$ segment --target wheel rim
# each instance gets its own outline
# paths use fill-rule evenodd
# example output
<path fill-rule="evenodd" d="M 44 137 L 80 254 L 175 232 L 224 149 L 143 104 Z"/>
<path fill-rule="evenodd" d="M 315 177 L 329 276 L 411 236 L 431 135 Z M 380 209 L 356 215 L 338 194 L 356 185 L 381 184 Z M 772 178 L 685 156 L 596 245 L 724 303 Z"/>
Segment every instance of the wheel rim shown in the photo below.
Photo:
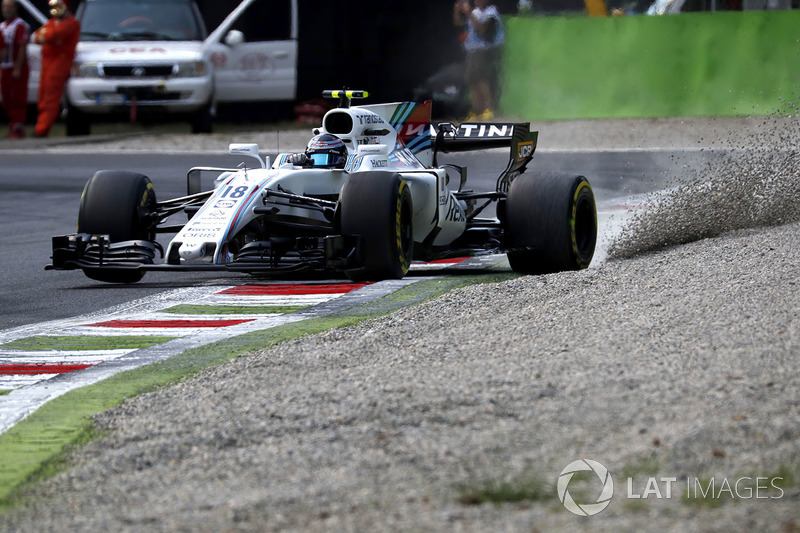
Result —
<path fill-rule="evenodd" d="M 581 183 L 576 191 L 576 203 L 573 212 L 573 245 L 576 258 L 582 267 L 588 266 L 587 257 L 590 262 L 596 243 L 596 229 L 597 225 L 596 216 L 596 212 L 591 195 L 591 190 L 587 182 Z"/>
<path fill-rule="evenodd" d="M 401 187 L 398 201 L 399 205 L 398 222 L 398 237 L 399 253 L 403 269 L 407 270 L 410 264 L 413 244 L 413 215 L 410 202 L 408 200 L 410 194 L 405 181 Z"/>
<path fill-rule="evenodd" d="M 136 228 L 137 237 L 146 240 L 155 240 L 155 228 L 152 220 L 149 219 L 151 214 L 156 211 L 156 200 L 154 187 L 152 183 L 148 181 L 140 203 L 136 210 L 135 215 L 134 228 Z"/>

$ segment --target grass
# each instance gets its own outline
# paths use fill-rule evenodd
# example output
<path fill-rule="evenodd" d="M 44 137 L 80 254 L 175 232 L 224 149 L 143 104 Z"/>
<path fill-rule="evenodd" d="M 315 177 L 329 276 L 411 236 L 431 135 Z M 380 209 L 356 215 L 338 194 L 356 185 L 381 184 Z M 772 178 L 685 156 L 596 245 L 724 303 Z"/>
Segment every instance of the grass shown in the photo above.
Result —
<path fill-rule="evenodd" d="M 5 511 L 20 502 L 24 501 L 26 491 L 40 481 L 43 481 L 67 469 L 69 464 L 69 457 L 73 449 L 88 443 L 103 434 L 95 428 L 93 424 L 87 421 L 78 428 L 74 434 L 72 442 L 68 445 L 63 446 L 60 450 L 45 457 L 39 464 L 26 478 L 25 483 L 13 488 L 6 497 L 0 499 L 0 515 Z"/>
<path fill-rule="evenodd" d="M 782 464 L 776 471 L 766 476 L 774 481 L 771 486 L 785 490 L 796 486 L 797 481 L 794 472 L 797 470 L 786 464 Z"/>
<path fill-rule="evenodd" d="M 621 479 L 634 478 L 641 476 L 651 477 L 652 476 L 657 476 L 660 470 L 660 465 L 658 459 L 655 455 L 639 456 L 634 463 L 627 464 L 621 469 L 620 476 Z"/>
<path fill-rule="evenodd" d="M 557 498 L 555 487 L 550 483 L 544 482 L 539 475 L 527 469 L 526 471 L 509 479 L 488 479 L 460 484 L 456 488 L 459 494 L 458 502 L 464 505 L 478 505 L 486 503 L 497 505 L 509 503 L 532 502 L 548 501 Z"/>
<path fill-rule="evenodd" d="M 0 345 L 4 349 L 32 351 L 40 351 L 57 349 L 62 350 L 89 350 L 112 349 L 141 349 L 172 340 L 177 337 L 165 336 L 47 336 L 41 335 L 19 339 Z"/>

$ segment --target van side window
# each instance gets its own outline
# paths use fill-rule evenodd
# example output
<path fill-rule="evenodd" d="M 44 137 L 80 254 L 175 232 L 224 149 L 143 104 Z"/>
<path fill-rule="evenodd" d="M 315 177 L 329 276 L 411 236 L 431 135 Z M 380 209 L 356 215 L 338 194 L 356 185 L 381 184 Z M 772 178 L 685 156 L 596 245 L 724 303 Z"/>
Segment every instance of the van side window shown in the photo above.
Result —
<path fill-rule="evenodd" d="M 231 29 L 240 30 L 245 35 L 245 42 L 249 43 L 263 41 L 279 41 L 291 39 L 291 0 L 257 0 L 251 4 L 237 20 Z"/>

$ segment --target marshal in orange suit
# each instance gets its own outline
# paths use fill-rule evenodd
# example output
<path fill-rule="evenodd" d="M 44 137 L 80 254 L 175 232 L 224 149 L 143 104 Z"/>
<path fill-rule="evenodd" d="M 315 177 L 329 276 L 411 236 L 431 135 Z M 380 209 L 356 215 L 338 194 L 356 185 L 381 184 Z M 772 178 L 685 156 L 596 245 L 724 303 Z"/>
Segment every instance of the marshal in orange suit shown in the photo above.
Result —
<path fill-rule="evenodd" d="M 38 117 L 35 129 L 35 134 L 38 138 L 47 136 L 59 113 L 62 94 L 65 85 L 69 77 L 80 33 L 80 24 L 69 11 L 67 0 L 49 0 L 50 13 L 51 17 L 46 24 L 34 33 L 33 38 L 34 42 L 42 45 L 41 58 L 41 75 L 38 92 Z"/>

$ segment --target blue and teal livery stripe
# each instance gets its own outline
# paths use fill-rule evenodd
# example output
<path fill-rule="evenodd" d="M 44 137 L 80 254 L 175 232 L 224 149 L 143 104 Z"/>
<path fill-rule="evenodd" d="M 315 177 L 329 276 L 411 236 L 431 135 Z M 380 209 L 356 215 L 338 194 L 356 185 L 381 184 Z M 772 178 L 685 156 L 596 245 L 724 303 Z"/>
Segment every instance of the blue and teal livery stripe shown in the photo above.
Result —
<path fill-rule="evenodd" d="M 424 132 L 417 135 L 406 143 L 407 148 L 408 148 L 414 153 L 424 150 L 432 148 L 432 140 L 427 128 L 423 130 Z"/>
<path fill-rule="evenodd" d="M 402 132 L 404 127 L 409 119 L 418 108 L 418 104 L 411 102 L 407 102 L 398 106 L 391 118 L 390 123 L 396 132 Z M 428 128 L 423 128 L 416 135 L 405 142 L 405 146 L 411 150 L 415 154 L 421 151 L 432 148 L 432 142 Z"/>
<path fill-rule="evenodd" d="M 268 182 L 272 180 L 273 176 L 268 176 L 254 187 L 246 199 L 242 203 L 226 229 L 224 237 L 222 240 L 223 244 L 222 253 L 218 254 L 216 260 L 217 264 L 223 264 L 225 261 L 225 256 L 227 252 L 228 242 L 232 235 L 237 224 L 240 219 L 242 214 L 255 199 L 258 193 Z"/>
<path fill-rule="evenodd" d="M 411 102 L 407 102 L 398 106 L 390 121 L 391 125 L 396 131 L 400 131 L 403 124 L 405 124 L 409 117 L 417 109 L 417 104 Z"/>

